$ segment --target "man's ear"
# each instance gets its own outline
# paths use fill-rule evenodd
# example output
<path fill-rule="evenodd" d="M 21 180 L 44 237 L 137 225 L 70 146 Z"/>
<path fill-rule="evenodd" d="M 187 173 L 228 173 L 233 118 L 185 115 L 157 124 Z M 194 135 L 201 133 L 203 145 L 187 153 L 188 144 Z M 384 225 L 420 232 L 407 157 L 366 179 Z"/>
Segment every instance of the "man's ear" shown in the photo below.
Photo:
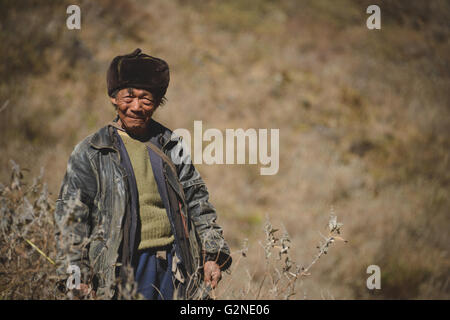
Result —
<path fill-rule="evenodd" d="M 117 101 L 116 97 L 110 97 L 110 99 L 113 105 L 117 105 Z"/>

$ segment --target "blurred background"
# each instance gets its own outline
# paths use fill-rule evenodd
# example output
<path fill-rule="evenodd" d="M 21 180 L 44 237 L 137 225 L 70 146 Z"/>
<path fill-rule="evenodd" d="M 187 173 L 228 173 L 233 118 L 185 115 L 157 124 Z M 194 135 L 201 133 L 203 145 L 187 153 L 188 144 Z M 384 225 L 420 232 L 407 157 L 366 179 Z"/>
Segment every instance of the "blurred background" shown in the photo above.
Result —
<path fill-rule="evenodd" d="M 112 120 L 115 114 L 106 92 L 106 70 L 113 57 L 141 48 L 145 53 L 165 59 L 170 64 L 171 78 L 166 103 L 153 117 L 171 129 L 186 128 L 193 134 L 193 120 L 202 120 L 204 129 L 280 128 L 280 168 L 275 176 L 260 176 L 260 165 L 197 165 L 210 191 L 210 200 L 216 206 L 227 240 L 240 263 L 224 276 L 219 298 L 255 298 L 255 292 L 247 288 L 261 285 L 270 297 L 270 283 L 261 284 L 267 267 L 264 256 L 264 225 L 267 218 L 273 226 L 289 235 L 292 259 L 299 265 L 308 265 L 317 253 L 317 245 L 326 229 L 332 210 L 343 224 L 342 235 L 349 243 L 338 242 L 313 267 L 297 288 L 296 299 L 379 299 L 450 298 L 449 216 L 450 84 L 450 1 L 377 1 L 373 0 L 307 1 L 284 0 L 176 1 L 111 1 L 17 1 L 1 0 L 0 9 L 0 183 L 9 184 L 12 159 L 24 169 L 25 179 L 37 176 L 42 167 L 52 202 L 56 200 L 70 153 L 78 142 Z M 375 3 L 381 7 L 381 30 L 368 30 L 366 7 Z M 81 30 L 68 30 L 66 8 L 73 3 L 81 7 Z M 381 290 L 367 290 L 368 265 L 378 265 L 381 270 Z M 244 242 L 249 247 L 245 257 L 238 258 Z M 46 252 L 51 257 L 55 255 L 50 245 Z"/>

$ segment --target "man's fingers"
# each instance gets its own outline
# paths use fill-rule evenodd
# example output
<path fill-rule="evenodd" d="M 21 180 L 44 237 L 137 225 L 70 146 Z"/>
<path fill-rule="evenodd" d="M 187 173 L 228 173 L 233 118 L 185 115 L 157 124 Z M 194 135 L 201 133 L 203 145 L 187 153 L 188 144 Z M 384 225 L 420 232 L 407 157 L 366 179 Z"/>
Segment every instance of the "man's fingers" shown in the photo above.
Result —
<path fill-rule="evenodd" d="M 91 291 L 91 289 L 89 285 L 82 283 L 80 285 L 80 289 L 78 291 L 80 294 L 85 296 L 89 294 Z"/>
<path fill-rule="evenodd" d="M 211 283 L 211 274 L 206 274 L 205 272 L 205 283 L 206 285 L 210 285 Z"/>
<path fill-rule="evenodd" d="M 214 289 L 217 285 L 221 278 L 221 272 L 220 270 L 216 270 L 212 272 L 212 276 L 211 287 Z"/>
<path fill-rule="evenodd" d="M 211 283 L 212 273 L 211 266 L 210 268 L 209 264 L 205 264 L 204 272 L 204 276 L 205 284 L 208 285 Z"/>
<path fill-rule="evenodd" d="M 213 261 L 209 261 L 205 263 L 204 275 L 205 283 L 206 285 L 210 285 L 214 289 L 217 285 L 221 278 L 221 271 L 219 266 Z"/>
<path fill-rule="evenodd" d="M 81 283 L 80 286 L 80 290 L 83 294 L 87 294 L 89 291 L 89 286 L 87 284 Z"/>

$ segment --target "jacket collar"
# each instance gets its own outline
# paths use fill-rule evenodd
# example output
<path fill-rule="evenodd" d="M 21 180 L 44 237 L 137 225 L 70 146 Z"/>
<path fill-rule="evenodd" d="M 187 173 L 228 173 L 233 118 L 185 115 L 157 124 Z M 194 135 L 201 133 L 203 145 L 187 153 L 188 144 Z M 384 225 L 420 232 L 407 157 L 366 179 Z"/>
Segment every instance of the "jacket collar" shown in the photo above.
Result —
<path fill-rule="evenodd" d="M 118 116 L 116 118 L 98 131 L 93 135 L 90 141 L 91 146 L 97 149 L 105 149 L 103 148 L 112 149 L 117 151 L 113 133 L 114 128 L 120 130 L 124 130 L 117 124 Z M 161 124 L 155 120 L 151 119 L 150 126 L 154 132 L 152 140 L 160 145 L 160 147 L 164 146 L 166 143 L 170 141 L 171 135 L 171 131 Z M 153 140 L 156 139 L 157 141 Z"/>
<path fill-rule="evenodd" d="M 93 135 L 90 141 L 91 146 L 97 149 L 101 149 L 106 148 L 115 150 L 113 137 L 112 136 L 112 125 L 111 123 L 103 127 Z"/>

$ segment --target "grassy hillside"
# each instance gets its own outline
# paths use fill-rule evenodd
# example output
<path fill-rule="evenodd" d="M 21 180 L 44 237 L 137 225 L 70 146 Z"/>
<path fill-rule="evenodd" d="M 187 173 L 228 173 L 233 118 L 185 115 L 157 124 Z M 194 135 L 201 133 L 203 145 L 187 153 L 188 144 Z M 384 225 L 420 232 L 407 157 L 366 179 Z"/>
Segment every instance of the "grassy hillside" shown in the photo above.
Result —
<path fill-rule="evenodd" d="M 274 297 L 264 261 L 264 225 L 267 216 L 275 228 L 289 234 L 292 259 L 305 266 L 314 258 L 332 209 L 344 224 L 343 235 L 350 242 L 337 244 L 310 269 L 311 275 L 301 281 L 293 298 L 389 298 L 449 298 L 449 227 L 450 73 L 449 65 L 450 5 L 448 1 L 296 1 L 292 0 L 198 1 L 79 1 L 82 15 L 82 30 L 68 30 L 65 25 L 66 9 L 73 1 L 27 1 L 28 5 L 6 0 L 0 6 L 0 77 L 0 180 L 5 186 L 11 180 L 10 158 L 26 169 L 25 178 L 30 180 L 44 168 L 43 181 L 47 182 L 51 202 L 56 199 L 69 155 L 76 143 L 112 119 L 115 113 L 106 95 L 106 70 L 112 58 L 140 47 L 145 52 L 165 59 L 171 67 L 171 78 L 166 105 L 156 112 L 155 119 L 172 128 L 186 128 L 193 131 L 193 120 L 202 120 L 204 129 L 211 128 L 276 128 L 280 129 L 280 169 L 275 176 L 260 176 L 259 165 L 198 165 L 219 214 L 219 222 L 224 228 L 226 238 L 239 258 L 243 242 L 247 238 L 248 252 L 224 279 L 217 293 L 220 298 Z M 382 289 L 371 293 L 366 287 L 366 267 L 373 264 L 381 267 Z M 366 6 L 375 3 L 381 7 L 382 29 L 370 31 L 366 27 Z M 19 297 L 11 294 L 0 282 L 2 298 Z M 54 254 L 50 245 L 46 254 Z M 1 272 L 8 273 L 5 263 Z"/>

